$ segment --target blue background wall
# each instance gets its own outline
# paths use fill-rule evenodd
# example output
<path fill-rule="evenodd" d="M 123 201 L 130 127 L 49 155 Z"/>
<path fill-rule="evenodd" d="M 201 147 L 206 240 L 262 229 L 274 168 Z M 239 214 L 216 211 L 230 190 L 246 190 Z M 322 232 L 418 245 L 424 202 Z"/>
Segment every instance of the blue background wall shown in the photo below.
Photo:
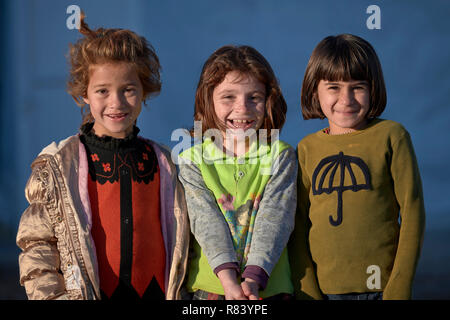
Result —
<path fill-rule="evenodd" d="M 30 164 L 41 149 L 52 141 L 57 141 L 77 132 L 81 119 L 79 109 L 65 90 L 68 68 L 66 57 L 69 44 L 79 38 L 79 33 L 66 27 L 67 7 L 74 3 L 86 11 L 89 27 L 112 27 L 129 28 L 146 37 L 155 48 L 161 60 L 163 88 L 160 95 L 147 103 L 138 122 L 142 135 L 172 146 L 178 142 L 169 140 L 173 129 L 192 126 L 194 95 L 202 64 L 215 49 L 226 44 L 247 44 L 255 47 L 269 60 L 279 80 L 288 105 L 287 121 L 280 138 L 295 146 L 304 136 L 325 126 L 325 122 L 317 120 L 303 121 L 300 110 L 300 89 L 307 62 L 314 47 L 323 38 L 331 34 L 352 33 L 367 39 L 376 48 L 383 67 L 388 93 L 388 103 L 383 117 L 401 122 L 411 133 L 422 175 L 427 213 L 427 222 L 424 246 L 416 278 L 414 298 L 450 298 L 450 173 L 449 164 L 450 84 L 450 1 L 303 1 L 247 0 L 209 1 L 205 0 L 177 1 L 58 1 L 54 0 L 24 1 L 1 1 L 1 94 L 0 125 L 0 299 L 23 298 L 23 289 L 17 289 L 17 250 L 14 245 L 14 237 L 21 213 L 26 207 L 23 190 L 30 171 Z M 377 4 L 381 10 L 381 30 L 369 30 L 366 25 L 368 5 Z"/>

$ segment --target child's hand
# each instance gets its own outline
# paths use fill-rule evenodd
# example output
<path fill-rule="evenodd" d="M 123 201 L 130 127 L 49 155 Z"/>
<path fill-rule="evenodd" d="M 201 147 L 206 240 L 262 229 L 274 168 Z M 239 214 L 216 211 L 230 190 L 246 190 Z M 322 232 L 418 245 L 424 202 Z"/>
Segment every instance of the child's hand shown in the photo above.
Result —
<path fill-rule="evenodd" d="M 224 290 L 226 300 L 248 300 L 237 280 L 236 271 L 233 269 L 225 269 L 218 272 L 217 275 L 221 283 Z"/>
<path fill-rule="evenodd" d="M 240 285 L 237 282 L 228 286 L 223 286 L 226 300 L 248 300 L 242 289 Z"/>
<path fill-rule="evenodd" d="M 241 284 L 241 285 L 243 292 L 248 299 L 251 300 L 259 300 L 259 287 L 258 283 L 255 280 L 247 278 Z"/>

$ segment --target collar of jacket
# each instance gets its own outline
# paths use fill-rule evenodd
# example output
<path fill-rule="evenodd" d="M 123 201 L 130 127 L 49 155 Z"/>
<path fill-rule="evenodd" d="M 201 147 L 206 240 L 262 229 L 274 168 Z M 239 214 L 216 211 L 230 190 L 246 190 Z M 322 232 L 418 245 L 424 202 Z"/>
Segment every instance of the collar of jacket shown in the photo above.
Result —
<path fill-rule="evenodd" d="M 277 152 L 273 152 L 279 149 L 279 140 L 275 140 L 270 144 L 265 143 L 261 143 L 255 139 L 250 139 L 250 146 L 248 151 L 241 156 L 236 157 L 232 153 L 228 152 L 224 152 L 222 146 L 215 143 L 210 138 L 206 138 L 202 144 L 198 144 L 194 146 L 194 149 L 199 149 L 195 151 L 200 151 L 203 159 L 207 162 L 215 162 L 221 160 L 225 161 L 225 163 L 243 163 L 247 160 L 254 160 L 258 159 L 264 162 L 271 159 L 270 158 L 272 154 L 277 154 Z"/>

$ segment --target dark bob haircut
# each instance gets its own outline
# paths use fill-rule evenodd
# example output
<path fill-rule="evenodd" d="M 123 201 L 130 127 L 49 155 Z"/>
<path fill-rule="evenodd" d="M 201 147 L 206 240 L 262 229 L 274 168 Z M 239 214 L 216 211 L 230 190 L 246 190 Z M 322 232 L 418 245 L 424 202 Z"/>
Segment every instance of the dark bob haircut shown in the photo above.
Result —
<path fill-rule="evenodd" d="M 324 119 L 325 117 L 321 109 L 317 94 L 317 88 L 320 80 L 337 81 L 363 80 L 368 82 L 370 93 L 370 108 L 367 114 L 367 118 L 374 118 L 380 116 L 384 110 L 386 105 L 386 90 L 381 65 L 374 49 L 369 42 L 357 36 L 349 34 L 343 34 L 335 36 L 329 36 L 323 39 L 316 47 L 313 51 L 307 66 L 302 86 L 301 97 L 302 113 L 304 120 L 317 118 Z"/>

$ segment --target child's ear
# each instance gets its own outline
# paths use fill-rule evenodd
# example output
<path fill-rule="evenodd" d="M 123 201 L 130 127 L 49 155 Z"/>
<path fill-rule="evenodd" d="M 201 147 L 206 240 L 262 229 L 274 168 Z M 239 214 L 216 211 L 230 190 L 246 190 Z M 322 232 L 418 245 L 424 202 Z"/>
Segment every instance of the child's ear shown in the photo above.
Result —
<path fill-rule="evenodd" d="M 90 103 L 88 98 L 84 97 L 82 98 L 85 103 L 89 105 Z"/>

